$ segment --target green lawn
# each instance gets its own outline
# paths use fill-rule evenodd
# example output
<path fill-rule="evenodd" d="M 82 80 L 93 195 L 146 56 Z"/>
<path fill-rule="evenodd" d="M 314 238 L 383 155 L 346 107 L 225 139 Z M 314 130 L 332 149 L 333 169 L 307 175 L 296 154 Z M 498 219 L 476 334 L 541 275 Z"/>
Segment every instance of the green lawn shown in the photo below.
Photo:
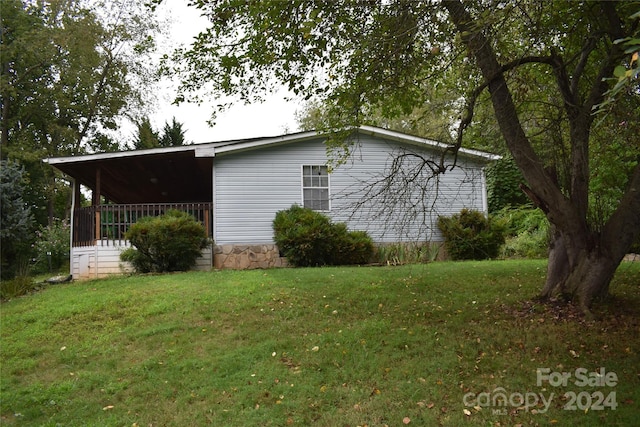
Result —
<path fill-rule="evenodd" d="M 8 425 L 121 426 L 275 426 L 298 425 L 341 426 L 426 426 L 637 425 L 640 407 L 640 264 L 623 263 L 612 287 L 613 299 L 596 307 L 597 321 L 587 322 L 575 311 L 532 302 L 544 279 L 545 261 L 446 262 L 398 267 L 350 267 L 213 272 L 118 278 L 51 286 L 37 293 L 1 304 L 1 422 Z M 538 384 L 537 368 L 546 368 L 554 386 L 545 380 Z M 563 372 L 571 374 L 564 385 L 555 383 Z"/>

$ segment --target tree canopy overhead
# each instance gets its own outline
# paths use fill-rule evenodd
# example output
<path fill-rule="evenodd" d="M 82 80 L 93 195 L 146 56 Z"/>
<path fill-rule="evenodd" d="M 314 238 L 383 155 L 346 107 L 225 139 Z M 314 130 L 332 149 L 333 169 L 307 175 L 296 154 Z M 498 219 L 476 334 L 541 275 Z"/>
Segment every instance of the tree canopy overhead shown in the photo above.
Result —
<path fill-rule="evenodd" d="M 118 118 L 136 111 L 148 100 L 148 86 L 154 78 L 149 54 L 155 49 L 153 37 L 157 30 L 155 21 L 147 16 L 148 11 L 122 1 L 114 2 L 55 1 L 37 2 L 8 0 L 2 2 L 2 79 L 0 89 L 2 97 L 2 144 L 3 156 L 14 156 L 29 143 L 32 151 L 39 150 L 38 154 L 75 154 L 112 149 L 113 142 L 106 137 L 108 131 L 116 128 Z"/>
<path fill-rule="evenodd" d="M 152 101 L 149 88 L 156 78 L 152 57 L 159 28 L 153 15 L 142 3 L 126 1 L 51 0 L 47 1 L 1 0 L 0 55 L 0 95 L 2 119 L 0 123 L 0 153 L 2 158 L 19 161 L 30 175 L 32 198 L 28 201 L 35 208 L 35 216 L 40 224 L 64 214 L 64 201 L 62 210 L 54 209 L 57 199 L 67 199 L 67 184 L 57 179 L 51 167 L 40 162 L 43 158 L 58 155 L 71 155 L 116 150 L 122 146 L 113 136 L 122 118 L 134 116 Z"/>
<path fill-rule="evenodd" d="M 285 84 L 290 90 L 306 99 L 316 98 L 328 107 L 326 129 L 348 130 L 373 114 L 391 119 L 427 107 L 436 92 L 444 90 L 456 95 L 451 104 L 459 106 L 459 115 L 454 120 L 459 130 L 455 144 L 457 148 L 487 120 L 495 123 L 503 143 L 527 181 L 526 193 L 545 213 L 555 229 L 544 297 L 565 296 L 578 301 L 586 311 L 594 299 L 606 295 L 611 277 L 640 230 L 640 123 L 640 90 L 636 72 L 639 58 L 632 52 L 638 38 L 638 2 L 506 1 L 307 1 L 270 2 L 235 0 L 196 0 L 191 3 L 210 19 L 210 27 L 199 35 L 190 49 L 178 52 L 183 79 L 179 99 L 201 96 L 200 88 L 205 87 L 215 96 L 234 95 L 245 101 L 258 100 L 277 84 Z M 617 189 L 608 194 L 604 189 L 609 179 Z M 602 103 L 607 106 L 606 114 L 593 114 Z M 334 138 L 338 144 L 348 144 L 348 139 Z M 616 75 L 621 83 L 612 91 Z"/>

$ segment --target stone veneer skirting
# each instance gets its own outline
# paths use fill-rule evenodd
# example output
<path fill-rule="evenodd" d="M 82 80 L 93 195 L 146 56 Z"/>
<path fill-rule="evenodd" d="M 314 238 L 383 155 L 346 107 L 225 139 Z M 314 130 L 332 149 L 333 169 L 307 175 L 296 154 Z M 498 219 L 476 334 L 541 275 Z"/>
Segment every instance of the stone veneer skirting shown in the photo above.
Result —
<path fill-rule="evenodd" d="M 278 267 L 286 267 L 287 263 L 286 258 L 280 257 L 279 250 L 275 244 L 244 245 L 225 244 L 221 245 L 215 245 L 214 250 L 214 267 L 218 269 L 260 269 Z"/>

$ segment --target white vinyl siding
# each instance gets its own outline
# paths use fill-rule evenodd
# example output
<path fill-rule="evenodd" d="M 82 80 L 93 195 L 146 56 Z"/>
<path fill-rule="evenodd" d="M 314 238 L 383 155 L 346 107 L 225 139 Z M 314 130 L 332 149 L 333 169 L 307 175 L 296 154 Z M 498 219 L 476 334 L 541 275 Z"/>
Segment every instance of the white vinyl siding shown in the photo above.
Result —
<path fill-rule="evenodd" d="M 383 212 L 384 205 L 379 201 L 362 199 L 389 167 L 401 144 L 362 134 L 351 150 L 351 157 L 330 172 L 328 181 L 330 211 L 326 212 L 335 222 L 345 222 L 351 230 L 366 230 L 376 242 L 423 241 L 441 241 L 442 237 L 435 223 L 440 215 L 448 216 L 457 213 L 463 208 L 485 210 L 482 163 L 459 156 L 457 167 L 446 172 L 423 195 L 415 192 L 410 195 L 425 208 L 410 212 L 403 208 L 390 213 Z M 214 158 L 214 227 L 216 244 L 273 244 L 272 222 L 277 211 L 287 209 L 295 204 L 303 205 L 303 166 L 330 165 L 323 139 L 319 138 L 311 140 L 294 142 L 219 155 Z M 440 154 L 429 147 L 422 155 L 438 160 Z"/>
<path fill-rule="evenodd" d="M 405 151 L 395 143 L 370 137 L 360 139 L 360 145 L 354 148 L 350 159 L 331 173 L 332 205 L 331 217 L 335 221 L 346 222 L 350 229 L 367 231 L 375 242 L 426 241 L 443 241 L 442 235 L 437 227 L 438 216 L 450 216 L 465 208 L 483 211 L 482 165 L 470 162 L 466 158 L 458 157 L 457 167 L 429 181 L 425 189 L 396 182 L 397 187 L 392 189 L 390 198 L 384 199 L 379 196 L 371 198 L 366 195 L 376 194 L 376 190 L 385 186 L 381 179 L 390 168 L 394 158 Z M 425 150 L 421 155 L 434 161 L 439 161 L 440 153 Z M 425 182 L 431 177 L 431 171 L 424 167 L 417 182 Z M 398 196 L 398 205 L 394 206 L 391 202 L 394 196 Z M 422 160 L 413 157 L 413 162 L 417 163 Z"/>
<path fill-rule="evenodd" d="M 330 211 L 330 194 L 328 169 L 326 165 L 302 165 L 302 179 L 303 207 L 318 211 Z"/>
<path fill-rule="evenodd" d="M 272 223 L 277 211 L 284 210 L 295 204 L 302 205 L 302 185 L 301 168 L 302 164 L 313 165 L 327 165 L 325 149 L 321 139 L 311 141 L 295 142 L 290 144 L 271 146 L 243 152 L 215 156 L 214 205 L 215 234 L 214 239 L 216 244 L 250 244 L 273 243 L 273 234 Z"/>

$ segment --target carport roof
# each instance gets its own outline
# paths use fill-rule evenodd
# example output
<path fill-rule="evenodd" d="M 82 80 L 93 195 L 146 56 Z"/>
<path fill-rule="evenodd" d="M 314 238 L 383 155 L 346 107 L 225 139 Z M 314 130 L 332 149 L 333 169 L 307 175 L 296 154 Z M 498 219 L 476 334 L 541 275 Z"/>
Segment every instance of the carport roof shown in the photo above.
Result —
<path fill-rule="evenodd" d="M 197 158 L 193 149 L 189 150 L 151 152 L 137 151 L 135 155 L 109 156 L 102 155 L 47 159 L 48 163 L 74 179 L 75 181 L 92 189 L 96 189 L 97 181 L 100 180 L 100 193 L 110 201 L 121 204 L 150 203 L 206 202 L 212 200 L 212 188 L 211 171 L 213 158 Z"/>

